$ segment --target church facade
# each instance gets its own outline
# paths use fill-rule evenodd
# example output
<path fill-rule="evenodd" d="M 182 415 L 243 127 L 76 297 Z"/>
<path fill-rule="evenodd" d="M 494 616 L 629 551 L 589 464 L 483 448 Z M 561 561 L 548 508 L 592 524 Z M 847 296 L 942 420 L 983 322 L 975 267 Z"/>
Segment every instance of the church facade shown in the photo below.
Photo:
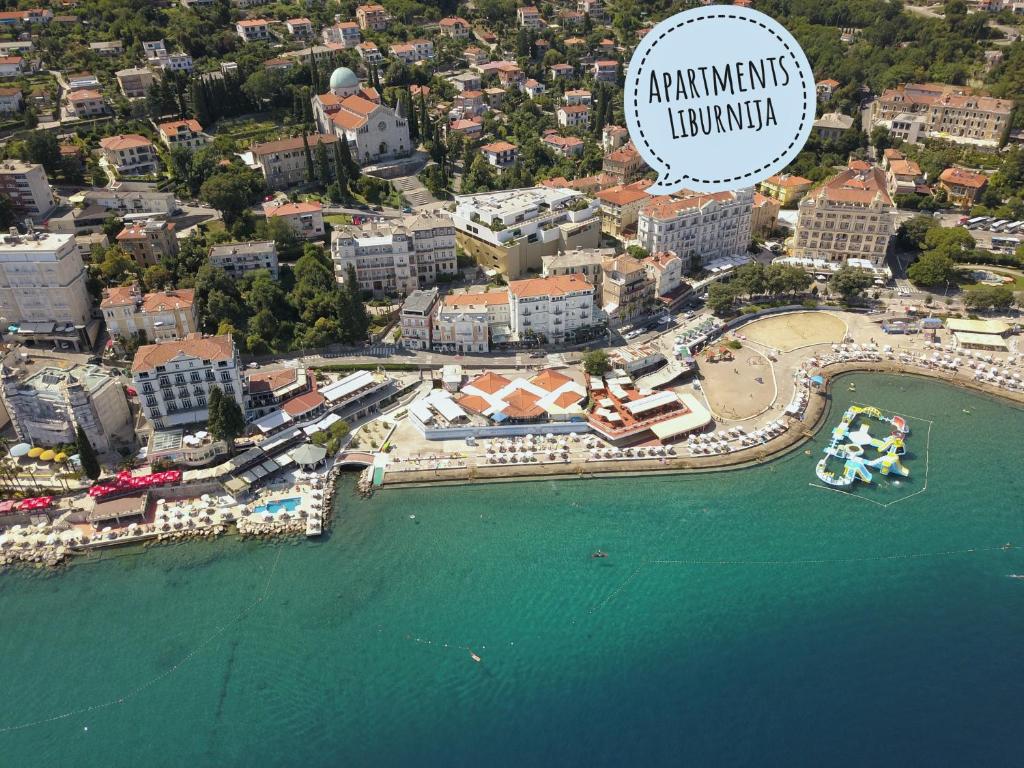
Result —
<path fill-rule="evenodd" d="M 331 74 L 329 92 L 314 96 L 312 100 L 314 116 L 321 133 L 332 134 L 348 142 L 352 157 L 361 165 L 366 165 L 409 156 L 414 149 L 409 132 L 408 120 L 393 109 L 383 104 L 375 88 L 362 86 L 351 69 L 340 67 Z"/>

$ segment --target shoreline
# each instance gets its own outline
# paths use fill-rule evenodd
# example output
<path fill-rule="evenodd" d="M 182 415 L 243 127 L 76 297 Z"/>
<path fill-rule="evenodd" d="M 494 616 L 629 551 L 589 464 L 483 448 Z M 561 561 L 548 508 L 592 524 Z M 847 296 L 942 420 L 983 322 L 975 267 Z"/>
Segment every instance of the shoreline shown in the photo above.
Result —
<path fill-rule="evenodd" d="M 729 453 L 703 457 L 679 456 L 662 460 L 638 459 L 576 463 L 466 467 L 386 473 L 382 485 L 374 490 L 405 489 L 440 486 L 525 482 L 555 479 L 584 479 L 588 480 L 669 474 L 683 474 L 734 471 L 765 464 L 783 458 L 799 448 L 818 434 L 831 408 L 833 383 L 844 376 L 856 373 L 880 373 L 905 376 L 918 376 L 988 396 L 1024 408 L 1024 395 L 1000 389 L 951 372 L 910 366 L 894 361 L 852 361 L 830 365 L 821 369 L 827 376 L 826 388 L 810 397 L 804 418 L 792 421 L 793 426 L 777 438 L 763 445 L 749 447 Z"/>

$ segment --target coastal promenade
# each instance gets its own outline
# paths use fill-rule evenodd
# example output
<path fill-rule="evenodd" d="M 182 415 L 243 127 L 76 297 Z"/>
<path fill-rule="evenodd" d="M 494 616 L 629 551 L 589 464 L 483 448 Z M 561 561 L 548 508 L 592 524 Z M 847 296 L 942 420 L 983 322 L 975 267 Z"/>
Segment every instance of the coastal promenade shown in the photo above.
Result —
<path fill-rule="evenodd" d="M 866 354 L 863 359 L 825 361 L 828 344 L 815 344 L 787 353 L 790 360 L 778 363 L 773 370 L 779 385 L 775 401 L 746 432 L 752 433 L 769 423 L 786 422 L 786 428 L 770 439 L 749 446 L 735 445 L 727 452 L 708 455 L 691 455 L 685 443 L 674 446 L 674 454 L 651 456 L 648 448 L 641 457 L 639 449 L 610 458 L 595 457 L 594 452 L 585 450 L 588 436 L 578 445 L 567 445 L 564 459 L 534 463 L 485 464 L 482 451 L 462 448 L 456 453 L 435 452 L 433 461 L 423 460 L 424 468 L 405 466 L 399 471 L 387 470 L 382 487 L 445 483 L 462 484 L 480 481 L 489 483 L 544 478 L 579 478 L 588 479 L 660 472 L 699 472 L 741 468 L 760 464 L 786 454 L 810 440 L 821 427 L 831 401 L 830 392 L 837 378 L 849 373 L 870 372 L 932 378 L 999 398 L 1024 407 L 1024 391 L 1004 388 L 976 378 L 974 369 L 962 365 L 954 369 L 942 367 L 925 355 L 918 339 L 884 354 Z M 824 386 L 810 392 L 799 418 L 784 414 L 785 404 L 796 397 L 792 365 L 799 365 L 807 375 L 821 375 L 825 380 Z"/>

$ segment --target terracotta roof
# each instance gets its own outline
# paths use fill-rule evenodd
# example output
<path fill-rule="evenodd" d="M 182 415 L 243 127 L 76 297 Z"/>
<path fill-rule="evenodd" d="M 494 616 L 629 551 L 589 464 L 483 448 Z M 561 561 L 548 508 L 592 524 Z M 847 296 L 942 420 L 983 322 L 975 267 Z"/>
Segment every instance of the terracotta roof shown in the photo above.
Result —
<path fill-rule="evenodd" d="M 613 205 L 627 205 L 651 197 L 646 191 L 633 187 L 615 187 L 600 191 L 595 195 L 601 200 L 609 203 Z"/>
<path fill-rule="evenodd" d="M 977 173 L 964 169 L 954 167 L 945 169 L 940 176 L 940 180 L 948 184 L 952 184 L 979 189 L 985 186 L 988 181 L 988 177 L 983 174 Z"/>
<path fill-rule="evenodd" d="M 356 130 L 367 123 L 368 118 L 364 116 L 356 115 L 346 111 L 339 110 L 330 116 L 331 122 L 346 130 Z"/>
<path fill-rule="evenodd" d="M 454 16 L 443 19 L 438 23 L 442 27 L 461 25 L 469 27 L 469 23 L 464 19 L 460 17 L 454 17 Z"/>
<path fill-rule="evenodd" d="M 180 127 L 186 127 L 191 131 L 195 133 L 199 133 L 203 130 L 201 124 L 195 119 L 180 120 L 162 123 L 158 125 L 160 132 L 166 135 L 171 135 L 177 133 Z"/>
<path fill-rule="evenodd" d="M 261 156 L 280 152 L 297 150 L 303 148 L 303 140 L 300 136 L 252 145 L 253 156 Z M 307 140 L 311 149 L 315 147 L 321 142 L 331 144 L 338 140 L 334 134 L 325 134 L 315 133 L 307 136 Z"/>
<path fill-rule="evenodd" d="M 787 174 L 778 174 L 769 177 L 762 183 L 785 188 L 790 188 L 802 186 L 809 186 L 814 182 L 803 177 Z"/>
<path fill-rule="evenodd" d="M 584 396 L 571 390 L 567 390 L 557 397 L 554 401 L 554 403 L 557 407 L 565 409 L 579 402 L 584 399 Z"/>
<path fill-rule="evenodd" d="M 482 146 L 480 149 L 485 152 L 498 153 L 513 151 L 517 149 L 515 145 L 505 141 L 498 141 Z"/>
<path fill-rule="evenodd" d="M 261 19 L 248 19 L 237 22 L 237 25 L 246 28 L 251 27 L 264 26 L 268 24 L 267 20 Z"/>
<path fill-rule="evenodd" d="M 588 105 L 581 104 L 577 105 L 560 106 L 558 110 L 564 112 L 567 114 L 574 114 L 589 113 L 590 109 Z"/>
<path fill-rule="evenodd" d="M 233 340 L 229 334 L 214 336 L 204 336 L 194 333 L 182 339 L 141 346 L 137 351 L 132 365 L 133 372 L 150 371 L 159 365 L 163 365 L 180 355 L 193 357 L 204 360 L 217 361 L 224 361 L 233 359 L 235 351 Z"/>
<path fill-rule="evenodd" d="M 322 205 L 318 202 L 300 202 L 296 203 L 286 203 L 275 205 L 270 203 L 264 204 L 264 212 L 267 217 L 284 216 L 317 212 L 322 211 Z"/>
<path fill-rule="evenodd" d="M 591 291 L 594 286 L 581 274 L 569 274 L 514 281 L 509 284 L 509 293 L 519 298 L 530 298 L 544 296 L 557 296 L 579 291 Z"/>
<path fill-rule="evenodd" d="M 282 404 L 281 410 L 293 418 L 301 416 L 323 405 L 326 401 L 325 397 L 315 390 L 292 398 Z"/>
<path fill-rule="evenodd" d="M 573 379 L 559 372 L 552 369 L 544 369 L 528 381 L 533 384 L 549 392 L 554 392 Z"/>
<path fill-rule="evenodd" d="M 295 382 L 298 377 L 297 369 L 291 368 L 285 368 L 269 371 L 260 371 L 251 373 L 246 376 L 248 384 L 248 391 L 253 394 L 272 392 Z"/>
<path fill-rule="evenodd" d="M 674 218 L 684 211 L 699 209 L 712 202 L 727 202 L 735 199 L 735 194 L 729 191 L 706 194 L 700 194 L 687 191 L 671 196 L 660 196 L 652 198 L 651 202 L 642 209 L 643 213 L 654 218 L 665 220 Z"/>
<path fill-rule="evenodd" d="M 816 193 L 817 197 L 836 202 L 853 203 L 864 205 L 870 204 L 876 196 L 880 196 L 882 203 L 890 206 L 892 202 L 887 192 L 885 176 L 881 169 L 869 166 L 867 169 L 849 168 L 824 184 Z"/>
<path fill-rule="evenodd" d="M 176 289 L 169 291 L 148 293 L 144 295 L 141 310 L 145 312 L 160 312 L 172 307 L 182 309 L 190 308 L 194 303 L 194 289 Z"/>
<path fill-rule="evenodd" d="M 443 298 L 443 305 L 450 307 L 473 306 L 485 306 L 503 304 L 507 304 L 509 296 L 507 289 L 506 290 L 492 291 L 473 293 L 467 293 L 449 294 Z"/>
<path fill-rule="evenodd" d="M 146 137 L 136 134 L 124 134 L 101 139 L 99 143 L 102 149 L 115 151 L 152 146 L 152 144 Z"/>
<path fill-rule="evenodd" d="M 361 115 L 365 117 L 372 113 L 379 105 L 361 96 L 353 95 L 344 99 L 341 104 L 343 108 Z"/>
<path fill-rule="evenodd" d="M 479 390 L 488 394 L 493 394 L 501 390 L 510 384 L 510 380 L 492 371 L 488 371 L 469 382 L 467 386 L 472 386 Z"/>
<path fill-rule="evenodd" d="M 482 397 L 478 395 L 468 394 L 461 394 L 454 399 L 458 404 L 465 409 L 481 414 L 490 407 L 490 403 Z"/>
<path fill-rule="evenodd" d="M 16 95 L 21 93 L 21 89 L 17 87 L 0 87 L 0 97 L 7 97 Z"/>
<path fill-rule="evenodd" d="M 94 89 L 84 89 L 72 92 L 68 96 L 68 100 L 72 102 L 94 100 L 102 100 L 102 94 Z"/>
<path fill-rule="evenodd" d="M 538 405 L 539 397 L 523 389 L 517 389 L 505 399 L 506 406 L 501 411 L 510 418 L 517 419 L 535 418 L 545 413 L 544 409 Z"/>
<path fill-rule="evenodd" d="M 146 232 L 146 226 L 147 222 L 140 221 L 126 224 L 116 237 L 117 240 L 143 240 L 148 239 Z M 167 222 L 164 227 L 168 232 L 172 232 L 176 226 L 174 222 Z"/>
<path fill-rule="evenodd" d="M 833 79 L 825 79 L 817 82 L 817 85 L 823 85 L 828 86 L 834 89 L 840 85 L 840 83 Z"/>
<path fill-rule="evenodd" d="M 917 176 L 921 175 L 921 170 L 918 164 L 910 160 L 900 159 L 890 161 L 889 170 L 895 175 Z"/>

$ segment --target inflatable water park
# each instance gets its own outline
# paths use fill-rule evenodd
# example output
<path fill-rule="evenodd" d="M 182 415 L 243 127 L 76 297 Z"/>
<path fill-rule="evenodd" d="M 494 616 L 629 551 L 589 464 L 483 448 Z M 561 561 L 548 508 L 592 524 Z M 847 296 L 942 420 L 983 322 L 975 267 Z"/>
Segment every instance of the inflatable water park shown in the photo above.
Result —
<path fill-rule="evenodd" d="M 909 470 L 902 463 L 900 457 L 906 453 L 906 439 L 911 429 L 902 416 L 885 414 L 874 406 L 851 406 L 845 412 L 839 424 L 833 429 L 830 442 L 824 450 L 825 456 L 816 464 L 816 474 L 821 481 L 833 487 L 850 487 L 856 480 L 868 484 L 874 482 L 874 472 L 885 476 L 896 475 L 904 477 L 909 476 Z M 883 437 L 877 437 L 871 433 L 872 421 L 887 428 L 889 433 Z M 841 465 L 841 471 L 833 471 L 828 466 L 833 460 Z M 873 457 L 868 454 L 873 450 Z"/>

